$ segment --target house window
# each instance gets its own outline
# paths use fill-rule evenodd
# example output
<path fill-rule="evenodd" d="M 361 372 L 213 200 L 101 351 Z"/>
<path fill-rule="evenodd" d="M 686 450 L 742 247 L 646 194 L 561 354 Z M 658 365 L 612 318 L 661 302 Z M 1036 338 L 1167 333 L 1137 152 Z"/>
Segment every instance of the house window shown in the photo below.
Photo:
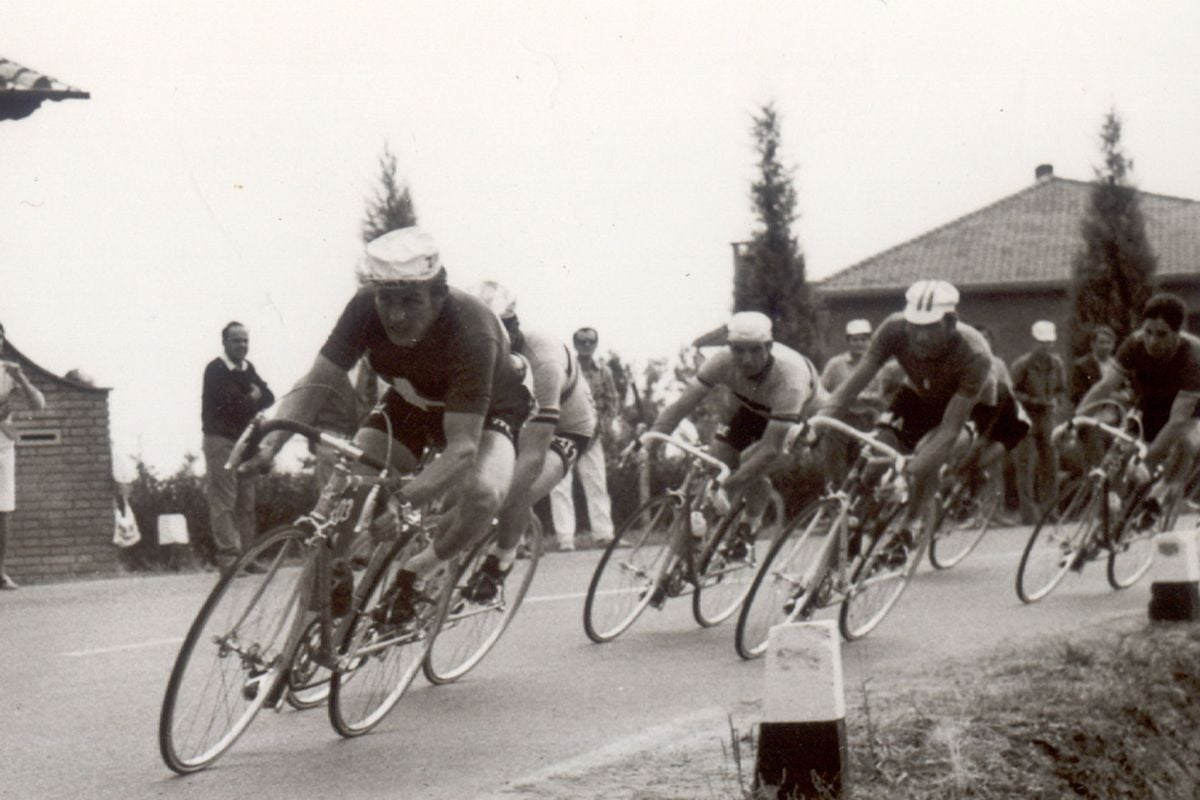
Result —
<path fill-rule="evenodd" d="M 61 433 L 59 430 L 45 429 L 32 429 L 30 430 L 21 430 L 18 435 L 17 443 L 21 445 L 32 446 L 55 445 L 61 443 Z"/>

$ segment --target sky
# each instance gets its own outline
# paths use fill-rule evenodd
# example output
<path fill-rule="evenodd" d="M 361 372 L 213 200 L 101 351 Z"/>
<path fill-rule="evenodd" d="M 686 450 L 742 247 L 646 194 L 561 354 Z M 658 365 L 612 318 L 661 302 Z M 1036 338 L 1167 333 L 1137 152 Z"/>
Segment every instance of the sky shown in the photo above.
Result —
<path fill-rule="evenodd" d="M 437 239 L 453 285 L 498 279 L 516 292 L 521 323 L 567 337 L 582 324 L 598 328 L 602 347 L 637 362 L 674 353 L 729 314 L 733 242 L 748 239 L 755 224 L 749 191 L 756 174 L 752 118 L 768 102 L 781 116 L 784 161 L 794 168 L 799 217 L 794 229 L 813 281 L 1026 187 L 1038 163 L 1052 163 L 1058 176 L 1088 181 L 1100 162 L 1098 134 L 1106 112 L 1119 112 L 1136 184 L 1146 191 L 1200 200 L 1200 104 L 1195 102 L 1200 5 L 1193 2 L 796 0 L 785 2 L 403 2 L 47 2 L 8 4 L 0 14 L 0 55 L 88 91 L 92 98 L 46 104 L 26 120 L 0 122 L 0 316 L 11 342 L 52 373 L 78 368 L 109 388 L 114 449 L 169 473 L 200 446 L 200 386 L 204 365 L 220 352 L 220 328 L 235 318 L 250 328 L 250 358 L 279 396 L 303 375 L 355 287 L 361 223 L 385 144 L 396 154 L 421 224 Z"/>

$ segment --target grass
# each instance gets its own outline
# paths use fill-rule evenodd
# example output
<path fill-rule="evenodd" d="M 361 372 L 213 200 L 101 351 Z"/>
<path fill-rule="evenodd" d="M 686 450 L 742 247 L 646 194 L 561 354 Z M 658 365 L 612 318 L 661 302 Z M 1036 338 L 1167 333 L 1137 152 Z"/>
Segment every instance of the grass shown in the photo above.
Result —
<path fill-rule="evenodd" d="M 1130 633 L 1113 633 L 1085 641 L 1045 641 L 1042 649 L 1001 653 L 981 674 L 948 673 L 934 676 L 921 687 L 890 696 L 876 696 L 865 688 L 848 702 L 847 733 L 850 755 L 845 797 L 899 800 L 955 800 L 959 798 L 1091 798 L 1200 798 L 1200 625 L 1151 625 Z M 736 775 L 740 778 L 753 770 L 752 741 L 733 733 Z M 728 796 L 751 800 L 760 798 L 740 779 L 740 791 Z"/>

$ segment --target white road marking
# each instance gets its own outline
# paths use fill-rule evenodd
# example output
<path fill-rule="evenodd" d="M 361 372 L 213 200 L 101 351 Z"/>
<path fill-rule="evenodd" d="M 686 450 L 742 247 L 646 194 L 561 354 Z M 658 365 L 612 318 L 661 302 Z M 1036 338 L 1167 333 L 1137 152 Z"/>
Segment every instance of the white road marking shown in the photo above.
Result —
<path fill-rule="evenodd" d="M 183 637 L 174 637 L 170 638 L 151 640 L 135 643 L 106 647 L 65 652 L 60 654 L 61 656 L 74 657 L 97 655 L 140 649 L 170 644 L 178 644 L 183 641 Z"/>

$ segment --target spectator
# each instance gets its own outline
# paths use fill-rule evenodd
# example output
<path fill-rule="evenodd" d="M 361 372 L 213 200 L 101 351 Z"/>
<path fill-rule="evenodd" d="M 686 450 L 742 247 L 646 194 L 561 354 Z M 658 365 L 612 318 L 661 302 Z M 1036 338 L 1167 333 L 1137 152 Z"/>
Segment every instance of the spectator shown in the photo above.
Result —
<path fill-rule="evenodd" d="M 892 396 L 904 381 L 903 370 L 894 359 L 889 359 L 885 365 L 873 378 L 847 411 L 847 421 L 865 431 L 873 426 L 880 412 L 889 405 Z M 845 333 L 848 350 L 829 359 L 821 373 L 820 380 L 825 391 L 831 393 L 846 380 L 860 361 L 870 342 L 872 330 L 870 322 L 865 319 L 853 319 L 846 324 Z"/>
<path fill-rule="evenodd" d="M 206 488 L 217 567 L 225 570 L 233 565 L 244 546 L 252 542 L 255 532 L 255 489 L 253 476 L 226 469 L 225 465 L 237 438 L 256 413 L 274 404 L 274 395 L 247 359 L 249 335 L 246 327 L 237 322 L 230 322 L 222 331 L 223 353 L 208 364 L 204 373 L 202 397 L 203 448 L 207 473 Z M 257 565 L 249 565 L 247 572 L 259 572 Z"/>
<path fill-rule="evenodd" d="M 574 332 L 573 340 L 582 374 L 586 379 L 592 395 L 598 420 L 596 432 L 589 447 L 581 454 L 572 473 L 568 473 L 551 491 L 551 513 L 560 550 L 575 550 L 576 517 L 573 496 L 573 475 L 577 475 L 586 500 L 592 538 L 597 543 L 608 543 L 613 535 L 610 501 L 607 486 L 603 441 L 620 409 L 620 398 L 609 366 L 593 358 L 599 341 L 595 328 L 585 327 Z"/>
<path fill-rule="evenodd" d="M 15 463 L 17 434 L 14 424 L 14 401 L 19 392 L 32 410 L 41 410 L 45 408 L 45 396 L 29 381 L 18 362 L 0 359 L 0 590 L 14 590 L 20 587 L 5 571 L 6 552 L 10 517 L 15 508 Z M 0 323 L 0 357 L 5 349 L 5 329 Z"/>
<path fill-rule="evenodd" d="M 1098 324 L 1092 330 L 1089 339 L 1089 353 L 1073 361 L 1070 376 L 1070 403 L 1077 405 L 1089 388 L 1099 381 L 1105 368 L 1113 368 L 1113 354 L 1116 343 L 1116 335 L 1112 328 L 1104 324 Z"/>
<path fill-rule="evenodd" d="M 1014 362 L 1011 370 L 1014 393 L 1029 416 L 1031 424 L 1030 434 L 1020 446 L 1018 465 L 1021 515 L 1024 524 L 1032 524 L 1036 521 L 1041 504 L 1053 498 L 1056 492 L 1058 462 L 1052 438 L 1056 407 L 1066 390 L 1065 369 L 1061 359 L 1052 349 L 1056 341 L 1056 328 L 1053 322 L 1042 320 L 1033 324 L 1031 332 L 1034 342 L 1032 349 Z"/>

